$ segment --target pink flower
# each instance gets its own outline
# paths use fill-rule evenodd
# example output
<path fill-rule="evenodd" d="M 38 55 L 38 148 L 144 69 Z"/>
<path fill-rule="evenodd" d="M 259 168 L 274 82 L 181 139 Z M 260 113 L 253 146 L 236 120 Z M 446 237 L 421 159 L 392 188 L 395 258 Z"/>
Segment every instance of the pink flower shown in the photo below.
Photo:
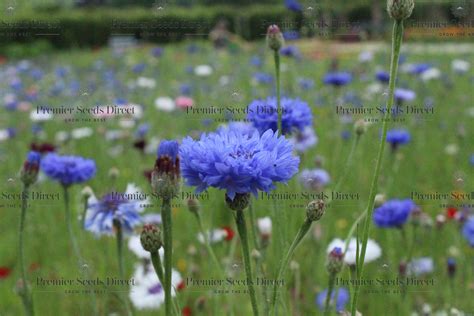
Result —
<path fill-rule="evenodd" d="M 194 102 L 192 98 L 184 96 L 180 96 L 176 98 L 175 103 L 178 108 L 180 108 L 184 109 L 193 106 Z"/>

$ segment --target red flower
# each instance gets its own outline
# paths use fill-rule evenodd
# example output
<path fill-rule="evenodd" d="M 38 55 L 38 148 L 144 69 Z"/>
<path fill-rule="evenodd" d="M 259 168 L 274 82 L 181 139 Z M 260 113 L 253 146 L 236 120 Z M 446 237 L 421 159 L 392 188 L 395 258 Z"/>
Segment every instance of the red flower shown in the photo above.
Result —
<path fill-rule="evenodd" d="M 458 208 L 453 207 L 449 207 L 448 209 L 447 207 L 446 214 L 449 219 L 454 219 L 456 217 L 457 209 Z"/>
<path fill-rule="evenodd" d="M 229 226 L 225 226 L 221 228 L 226 231 L 226 235 L 225 240 L 228 241 L 232 240 L 235 234 L 235 233 Z"/>
<path fill-rule="evenodd" d="M 177 285 L 177 290 L 179 290 L 179 291 L 184 289 L 185 287 L 185 283 L 186 282 L 182 281 Z"/>
<path fill-rule="evenodd" d="M 185 316 L 190 316 L 192 315 L 192 311 L 190 307 L 189 306 L 185 306 L 182 310 L 182 315 Z"/>
<path fill-rule="evenodd" d="M 8 277 L 11 273 L 11 269 L 7 267 L 0 267 L 0 279 L 4 279 Z"/>

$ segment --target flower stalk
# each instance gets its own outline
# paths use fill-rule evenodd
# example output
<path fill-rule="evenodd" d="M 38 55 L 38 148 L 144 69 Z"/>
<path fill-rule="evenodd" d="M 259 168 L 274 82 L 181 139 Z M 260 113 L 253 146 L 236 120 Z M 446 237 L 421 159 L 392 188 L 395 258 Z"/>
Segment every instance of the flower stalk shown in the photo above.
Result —
<path fill-rule="evenodd" d="M 22 192 L 22 197 L 21 210 L 19 232 L 19 258 L 20 264 L 21 276 L 23 283 L 23 291 L 19 294 L 21 294 L 25 310 L 26 315 L 30 316 L 34 315 L 33 302 L 31 293 L 30 293 L 26 275 L 24 259 L 24 246 L 23 239 L 25 223 L 27 207 L 27 198 L 29 190 L 29 185 L 24 184 Z"/>
<path fill-rule="evenodd" d="M 172 273 L 171 269 L 172 263 L 172 227 L 171 204 L 171 199 L 164 198 L 163 200 L 161 213 L 163 222 L 163 235 L 164 243 L 163 241 L 164 251 L 164 281 L 165 303 L 165 307 L 166 315 L 171 315 L 172 302 L 171 299 L 171 277 Z"/>
<path fill-rule="evenodd" d="M 389 116 L 394 102 L 395 81 L 397 77 L 399 56 L 403 35 L 403 20 L 395 20 L 393 29 L 392 42 L 392 51 L 390 73 L 389 92 L 389 96 L 387 104 L 387 110 L 384 115 L 382 131 L 382 136 L 379 147 L 374 174 L 370 190 L 366 216 L 363 229 L 362 240 L 362 246 L 360 256 L 358 259 L 357 271 L 359 280 L 363 277 L 363 264 L 365 257 L 371 220 L 374 209 L 375 197 L 378 187 L 378 180 L 380 173 L 387 133 Z M 360 287 L 356 286 L 351 308 L 351 312 L 352 316 L 356 316 L 356 311 L 358 298 Z"/>

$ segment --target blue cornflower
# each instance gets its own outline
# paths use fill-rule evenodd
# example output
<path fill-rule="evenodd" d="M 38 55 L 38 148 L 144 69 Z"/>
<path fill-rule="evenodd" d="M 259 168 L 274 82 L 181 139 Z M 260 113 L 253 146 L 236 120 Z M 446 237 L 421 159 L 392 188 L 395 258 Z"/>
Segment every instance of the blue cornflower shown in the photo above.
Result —
<path fill-rule="evenodd" d="M 381 228 L 400 227 L 407 221 L 410 214 L 417 206 L 411 199 L 400 200 L 398 199 L 394 199 L 383 203 L 380 207 L 376 208 L 373 215 L 373 219 L 376 225 Z"/>
<path fill-rule="evenodd" d="M 342 287 L 338 289 L 333 289 L 333 290 L 331 294 L 330 305 L 334 307 L 334 299 L 337 292 L 337 296 L 338 294 L 336 301 L 335 306 L 336 304 L 336 311 L 339 312 L 344 310 L 346 305 L 349 301 L 349 292 L 346 288 Z M 328 289 L 325 289 L 317 295 L 316 299 L 316 303 L 318 307 L 320 310 L 324 310 L 325 306 L 326 297 L 327 295 Z"/>
<path fill-rule="evenodd" d="M 260 68 L 263 64 L 263 63 L 262 59 L 258 56 L 254 55 L 255 56 L 252 56 L 250 60 L 250 64 L 255 67 Z"/>
<path fill-rule="evenodd" d="M 230 122 L 229 124 L 222 126 L 218 129 L 218 132 L 223 131 L 232 131 L 238 133 L 242 135 L 250 138 L 255 133 L 256 129 L 253 125 L 247 122 Z"/>
<path fill-rule="evenodd" d="M 41 154 L 39 152 L 35 151 L 30 151 L 27 156 L 27 160 L 26 161 L 30 164 L 39 164 L 41 158 Z"/>
<path fill-rule="evenodd" d="M 470 162 L 473 167 L 474 165 L 474 154 L 472 154 L 470 158 Z"/>
<path fill-rule="evenodd" d="M 298 178 L 299 182 L 307 189 L 315 190 L 317 191 L 321 189 L 330 182 L 330 177 L 327 171 L 323 169 L 306 169 L 301 172 Z"/>
<path fill-rule="evenodd" d="M 388 83 L 390 79 L 390 74 L 388 72 L 384 71 L 377 71 L 376 74 L 376 79 L 383 83 Z"/>
<path fill-rule="evenodd" d="M 141 63 L 137 64 L 132 67 L 132 71 L 135 73 L 140 73 L 144 71 L 146 67 L 146 64 L 144 63 Z"/>
<path fill-rule="evenodd" d="M 395 89 L 394 95 L 396 102 L 401 103 L 399 102 L 407 101 L 411 101 L 415 99 L 416 98 L 416 94 L 414 91 L 406 89 L 400 89 Z"/>
<path fill-rule="evenodd" d="M 152 56 L 158 58 L 156 57 L 161 57 L 163 53 L 164 49 L 161 47 L 154 47 L 153 49 L 152 47 L 151 54 Z"/>
<path fill-rule="evenodd" d="M 49 153 L 41 160 L 41 168 L 47 176 L 59 182 L 64 186 L 68 186 L 72 184 L 84 182 L 92 178 L 96 172 L 96 166 L 94 160 L 84 158 L 77 156 L 62 156 L 55 153 Z"/>
<path fill-rule="evenodd" d="M 13 78 L 10 82 L 10 87 L 14 90 L 19 91 L 23 89 L 23 83 L 21 79 L 17 77 L 15 78 Z"/>
<path fill-rule="evenodd" d="M 148 123 L 144 123 L 140 125 L 139 125 L 135 133 L 136 138 L 142 139 L 141 138 L 145 137 L 145 136 L 148 132 L 150 128 L 150 125 Z"/>
<path fill-rule="evenodd" d="M 299 78 L 298 81 L 298 83 L 301 89 L 304 90 L 309 90 L 313 88 L 314 86 L 314 80 L 305 78 Z"/>
<path fill-rule="evenodd" d="M 262 72 L 257 72 L 253 74 L 253 79 L 258 83 L 265 84 L 269 84 L 273 82 L 273 76 L 270 74 Z"/>
<path fill-rule="evenodd" d="M 296 12 L 300 12 L 302 11 L 302 7 L 300 3 L 296 0 L 285 0 L 285 7 L 289 10 Z"/>
<path fill-rule="evenodd" d="M 192 87 L 191 84 L 187 83 L 182 83 L 179 88 L 181 94 L 184 95 L 188 96 L 190 95 L 192 91 Z"/>
<path fill-rule="evenodd" d="M 292 178 L 298 170 L 299 158 L 292 155 L 292 146 L 283 136 L 279 136 L 271 130 L 267 130 L 261 137 L 258 132 L 247 138 L 236 132 L 227 130 L 208 134 L 202 134 L 200 140 L 196 141 L 189 137 L 184 139 L 180 148 L 181 166 L 182 173 L 188 186 L 196 186 L 196 193 L 204 191 L 210 186 L 225 190 L 228 197 L 232 200 L 237 194 L 253 193 L 257 197 L 258 190 L 269 192 L 275 188 L 274 182 L 286 182 Z"/>
<path fill-rule="evenodd" d="M 288 41 L 296 40 L 300 38 L 299 32 L 296 30 L 287 30 L 289 31 L 284 31 L 283 34 L 284 39 Z"/>
<path fill-rule="evenodd" d="M 301 54 L 299 50 L 296 46 L 292 45 L 288 45 L 290 46 L 286 46 L 280 49 L 280 54 L 284 56 L 291 57 L 296 58 L 294 59 L 299 59 L 301 58 Z"/>
<path fill-rule="evenodd" d="M 177 156 L 178 158 L 179 145 L 177 141 L 171 140 L 164 140 L 160 142 L 157 152 L 158 159 L 161 159 L 165 157 L 169 157 L 172 161 L 174 164 L 176 161 Z"/>
<path fill-rule="evenodd" d="M 474 247 L 474 216 L 468 219 L 464 225 L 462 231 L 462 233 L 465 239 L 467 240 L 471 247 Z"/>
<path fill-rule="evenodd" d="M 341 86 L 345 85 L 351 82 L 352 80 L 352 75 L 348 72 L 330 72 L 325 75 L 323 79 L 324 84 L 333 85 L 338 87 Z"/>
<path fill-rule="evenodd" d="M 129 199 L 126 197 L 141 194 L 140 190 L 132 184 L 128 184 L 125 194 L 115 193 L 110 193 L 105 195 L 99 200 L 93 195 L 87 200 L 87 208 L 85 216 L 84 228 L 98 235 L 114 235 L 114 227 L 118 221 L 123 231 L 128 234 L 132 233 L 135 227 L 142 222 L 141 219 L 140 214 L 143 210 L 143 205 L 147 204 L 146 201 L 139 198 L 133 199 Z"/>
<path fill-rule="evenodd" d="M 387 132 L 386 141 L 390 143 L 391 145 L 393 150 L 397 149 L 399 145 L 401 145 L 409 143 L 411 139 L 411 135 L 410 134 L 407 130 L 401 129 L 392 129 Z"/>
<path fill-rule="evenodd" d="M 313 128 L 309 126 L 306 126 L 303 131 L 299 132 L 299 130 L 290 140 L 290 141 L 293 145 L 296 151 L 300 152 L 304 152 L 308 150 L 310 148 L 317 144 L 318 140 L 318 138 Z"/>
<path fill-rule="evenodd" d="M 418 63 L 420 64 L 416 64 L 410 65 L 409 69 L 409 73 L 413 74 L 417 74 L 417 75 L 421 74 L 431 68 L 431 65 L 426 63 Z"/>
<path fill-rule="evenodd" d="M 312 113 L 307 103 L 299 99 L 283 98 L 281 99 L 282 125 L 282 134 L 288 134 L 295 130 L 298 131 L 303 131 L 305 127 L 312 125 Z M 276 131 L 278 123 L 277 102 L 275 97 L 269 97 L 266 99 L 253 101 L 249 104 L 248 109 L 247 119 L 252 122 L 255 127 L 262 133 L 269 129 Z"/>

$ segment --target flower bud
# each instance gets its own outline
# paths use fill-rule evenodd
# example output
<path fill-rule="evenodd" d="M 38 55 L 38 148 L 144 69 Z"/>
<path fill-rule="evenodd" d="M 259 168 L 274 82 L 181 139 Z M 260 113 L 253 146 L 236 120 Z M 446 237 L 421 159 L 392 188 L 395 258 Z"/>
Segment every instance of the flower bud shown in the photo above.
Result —
<path fill-rule="evenodd" d="M 306 211 L 307 219 L 311 221 L 317 221 L 324 215 L 325 211 L 325 205 L 323 200 L 315 200 L 310 202 L 307 206 Z"/>
<path fill-rule="evenodd" d="M 448 258 L 447 261 L 447 269 L 449 277 L 453 278 L 456 272 L 456 262 L 454 258 Z"/>
<path fill-rule="evenodd" d="M 378 207 L 385 203 L 386 199 L 385 195 L 383 194 L 377 194 L 375 197 L 375 205 L 373 206 Z"/>
<path fill-rule="evenodd" d="M 112 180 L 113 180 L 117 179 L 119 175 L 119 170 L 115 167 L 113 167 L 109 169 L 108 174 L 109 178 Z"/>
<path fill-rule="evenodd" d="M 226 203 L 230 209 L 235 210 L 243 210 L 249 205 L 250 199 L 250 195 L 249 193 L 245 193 L 243 194 L 237 193 L 234 198 L 233 201 L 226 193 L 225 198 Z"/>
<path fill-rule="evenodd" d="M 36 182 L 38 176 L 40 159 L 41 157 L 39 153 L 34 151 L 30 151 L 28 154 L 27 159 L 24 163 L 21 172 L 21 181 L 25 184 L 23 185 L 28 186 Z"/>
<path fill-rule="evenodd" d="M 335 247 L 328 255 L 326 263 L 326 268 L 329 274 L 334 275 L 339 273 L 342 269 L 343 263 L 343 259 L 344 255 L 341 248 L 339 247 Z"/>
<path fill-rule="evenodd" d="M 390 16 L 394 19 L 398 21 L 404 20 L 410 17 L 414 8 L 414 0 L 388 0 L 387 3 L 387 10 Z"/>
<path fill-rule="evenodd" d="M 267 32 L 266 41 L 267 39 L 267 46 L 271 49 L 275 51 L 279 51 L 280 49 L 284 44 L 284 40 L 283 35 L 277 25 L 273 24 L 268 27 Z"/>
<path fill-rule="evenodd" d="M 261 254 L 260 251 L 256 250 L 258 249 L 253 249 L 251 252 L 251 257 L 255 260 L 257 261 L 258 260 L 261 258 Z"/>
<path fill-rule="evenodd" d="M 81 193 L 82 197 L 87 201 L 89 198 L 90 197 L 94 195 L 92 188 L 88 186 L 86 186 L 82 189 Z"/>
<path fill-rule="evenodd" d="M 406 276 L 407 272 L 407 263 L 403 261 L 401 263 L 400 261 L 399 268 L 399 275 L 402 277 Z"/>
<path fill-rule="evenodd" d="M 143 248 L 147 251 L 152 253 L 156 253 L 161 247 L 162 245 L 161 232 L 158 226 L 157 226 L 153 224 L 145 224 L 141 233 L 140 237 L 140 241 Z"/>
<path fill-rule="evenodd" d="M 188 210 L 192 213 L 194 214 L 199 212 L 200 210 L 200 204 L 198 200 L 194 199 L 188 199 L 187 202 Z"/>
<path fill-rule="evenodd" d="M 178 154 L 178 143 L 175 141 L 167 141 L 165 140 L 160 143 L 158 150 L 158 156 L 156 160 L 154 169 L 151 175 L 151 183 L 154 190 L 162 199 L 169 199 L 173 198 L 178 194 L 180 185 L 180 164 Z"/>
<path fill-rule="evenodd" d="M 354 124 L 354 129 L 357 135 L 360 136 L 364 134 L 367 131 L 368 127 L 368 123 L 363 120 L 364 119 L 358 119 Z"/>

